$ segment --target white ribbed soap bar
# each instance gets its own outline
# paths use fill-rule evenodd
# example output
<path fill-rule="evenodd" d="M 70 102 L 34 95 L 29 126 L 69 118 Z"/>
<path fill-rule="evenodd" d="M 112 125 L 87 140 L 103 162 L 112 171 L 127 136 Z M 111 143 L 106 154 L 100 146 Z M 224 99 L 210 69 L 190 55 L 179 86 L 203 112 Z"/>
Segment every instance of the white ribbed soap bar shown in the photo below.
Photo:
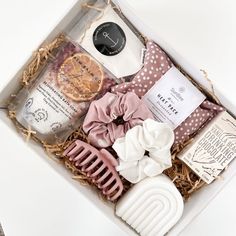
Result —
<path fill-rule="evenodd" d="M 183 211 L 183 201 L 182 197 L 177 189 L 170 179 L 163 175 L 155 177 L 146 179 L 137 184 L 129 191 L 125 194 L 117 204 L 116 209 L 116 214 L 124 220 L 128 224 L 134 229 L 142 236 L 163 236 L 175 225 L 182 215 Z"/>

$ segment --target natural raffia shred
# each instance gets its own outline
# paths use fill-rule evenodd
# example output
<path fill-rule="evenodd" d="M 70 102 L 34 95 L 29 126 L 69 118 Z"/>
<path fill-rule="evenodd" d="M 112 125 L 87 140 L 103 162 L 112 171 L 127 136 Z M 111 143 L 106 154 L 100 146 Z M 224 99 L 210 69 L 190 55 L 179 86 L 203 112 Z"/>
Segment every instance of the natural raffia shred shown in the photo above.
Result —
<path fill-rule="evenodd" d="M 87 138 L 81 127 L 78 130 L 74 131 L 64 143 L 54 145 L 50 145 L 42 141 L 35 137 L 35 131 L 30 128 L 26 129 L 16 120 L 16 112 L 9 109 L 8 113 L 9 117 L 15 125 L 19 133 L 21 133 L 25 138 L 28 142 L 31 138 L 32 139 L 42 145 L 46 152 L 49 156 L 54 158 L 62 163 L 72 174 L 72 178 L 77 181 L 84 185 L 93 185 L 89 178 L 88 178 L 80 171 L 74 166 L 68 160 L 64 158 L 62 154 L 67 147 L 73 142 L 78 139 L 87 142 Z M 175 157 L 185 146 L 189 144 L 193 139 L 190 140 L 190 141 L 172 150 L 172 167 L 165 171 L 165 174 L 170 177 L 182 195 L 185 200 L 189 198 L 192 194 L 204 186 L 206 184 L 184 163 Z M 53 52 L 57 50 L 65 41 L 65 36 L 62 34 L 57 37 L 50 43 L 39 48 L 37 52 L 35 52 L 31 61 L 26 67 L 23 72 L 21 80 L 22 82 L 21 86 L 19 86 L 19 90 L 23 87 L 28 86 L 36 77 L 47 62 L 48 58 L 53 57 Z M 132 185 L 122 178 L 124 185 L 125 189 L 124 194 Z M 205 91 L 212 100 L 216 101 L 214 94 Z M 187 77 L 193 81 L 188 75 L 181 70 Z M 198 88 L 202 89 L 198 84 L 194 83 Z"/>

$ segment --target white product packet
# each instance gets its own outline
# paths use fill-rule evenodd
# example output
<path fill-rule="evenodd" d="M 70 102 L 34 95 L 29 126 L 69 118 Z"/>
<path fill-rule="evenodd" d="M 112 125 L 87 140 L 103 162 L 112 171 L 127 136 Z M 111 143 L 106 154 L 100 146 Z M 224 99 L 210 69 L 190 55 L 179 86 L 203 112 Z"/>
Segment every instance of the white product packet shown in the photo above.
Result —
<path fill-rule="evenodd" d="M 97 14 L 87 16 L 87 15 L 84 16 L 87 20 L 88 27 L 84 30 L 81 30 L 82 28 L 81 24 L 76 24 L 68 34 L 71 39 L 82 46 L 82 47 L 92 55 L 105 67 L 118 78 L 125 77 L 136 74 L 143 66 L 142 59 L 145 46 L 142 42 L 134 32 L 128 25 L 118 14 L 111 5 L 107 5 L 99 12 L 98 10 Z"/>

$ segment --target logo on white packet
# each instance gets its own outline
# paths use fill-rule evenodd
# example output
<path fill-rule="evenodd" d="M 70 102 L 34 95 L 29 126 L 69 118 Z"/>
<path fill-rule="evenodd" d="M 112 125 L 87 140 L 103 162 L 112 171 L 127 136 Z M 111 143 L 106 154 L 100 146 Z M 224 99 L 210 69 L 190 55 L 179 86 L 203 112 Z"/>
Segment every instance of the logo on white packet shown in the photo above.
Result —
<path fill-rule="evenodd" d="M 143 64 L 141 63 L 140 59 L 142 56 L 142 51 L 146 47 L 124 21 L 120 17 L 114 10 L 111 6 L 107 6 L 104 10 L 103 15 L 99 19 L 95 19 L 89 28 L 85 32 L 81 33 L 76 27 L 70 32 L 70 36 L 103 65 L 118 78 L 119 78 L 135 74 L 141 69 Z"/>
<path fill-rule="evenodd" d="M 166 72 L 144 96 L 143 99 L 146 104 L 152 112 L 156 120 L 160 122 L 164 122 L 170 125 L 174 129 L 178 127 L 185 119 L 191 115 L 191 113 L 207 98 L 175 67 L 173 67 L 168 71 Z"/>

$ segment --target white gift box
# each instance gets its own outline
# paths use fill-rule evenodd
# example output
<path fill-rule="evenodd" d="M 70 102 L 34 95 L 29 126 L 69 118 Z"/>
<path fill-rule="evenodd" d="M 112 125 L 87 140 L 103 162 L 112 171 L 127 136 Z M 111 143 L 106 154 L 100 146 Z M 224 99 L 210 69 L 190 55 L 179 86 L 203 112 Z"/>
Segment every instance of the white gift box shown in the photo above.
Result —
<path fill-rule="evenodd" d="M 178 53 L 176 49 L 172 47 L 169 40 L 158 33 L 158 29 L 154 29 L 145 24 L 135 13 L 135 12 L 125 0 L 118 0 L 114 1 L 120 6 L 125 15 L 143 34 L 157 42 L 169 55 L 193 77 L 197 82 L 210 89 L 210 85 L 209 84 L 200 71 L 200 69 L 204 69 L 209 72 L 211 80 L 215 86 L 216 93 L 218 97 L 223 103 L 223 105 L 236 115 L 236 103 L 234 95 L 232 91 L 230 94 L 226 93 L 225 88 L 221 86 L 221 83 L 214 80 L 219 81 L 218 76 L 224 76 L 224 74 L 217 75 L 215 72 L 209 71 L 207 66 L 204 68 L 199 68 L 200 63 L 193 66 L 189 63 L 187 56 L 181 54 L 181 49 Z M 6 100 L 14 91 L 17 87 L 19 79 L 23 66 L 27 64 L 27 57 L 29 57 L 31 51 L 37 48 L 45 38 L 48 42 L 64 29 L 68 23 L 74 19 L 80 7 L 81 1 L 70 0 L 66 5 L 65 9 L 60 9 L 57 16 L 44 31 L 38 33 L 32 41 L 34 44 L 22 47 L 23 52 L 19 50 L 16 54 L 25 55 L 19 59 L 14 57 L 14 50 L 12 50 L 11 66 L 2 76 L 0 83 L 0 105 L 4 105 Z M 223 174 L 224 180 L 220 181 L 215 181 L 214 183 L 194 194 L 191 198 L 185 205 L 184 215 L 176 226 L 171 230 L 170 235 L 176 235 L 184 229 L 207 205 L 231 179 L 235 173 L 236 162 L 234 161 L 227 170 Z M 29 145 L 42 160 L 48 162 L 52 168 L 58 172 L 71 184 L 93 202 L 95 206 L 99 208 L 107 217 L 111 219 L 129 235 L 137 235 L 129 227 L 114 215 L 114 211 L 111 205 L 103 202 L 98 198 L 96 193 L 92 192 L 89 188 L 86 188 L 71 179 L 70 173 L 59 164 L 48 159 L 42 148 L 32 142 L 24 145 Z M 6 116 L 1 113 L 1 122 L 3 122 L 15 133 L 15 129 L 11 122 Z M 14 38 L 12 49 L 16 47 L 17 40 Z M 228 86 L 231 87 L 229 77 L 223 81 L 228 81 Z M 18 72 L 14 77 L 13 74 L 16 70 Z M 69 13 L 67 8 L 71 8 Z M 20 135 L 18 138 L 23 139 Z M 46 19 L 44 24 L 47 24 Z M 28 37 L 32 37 L 30 34 Z"/>

